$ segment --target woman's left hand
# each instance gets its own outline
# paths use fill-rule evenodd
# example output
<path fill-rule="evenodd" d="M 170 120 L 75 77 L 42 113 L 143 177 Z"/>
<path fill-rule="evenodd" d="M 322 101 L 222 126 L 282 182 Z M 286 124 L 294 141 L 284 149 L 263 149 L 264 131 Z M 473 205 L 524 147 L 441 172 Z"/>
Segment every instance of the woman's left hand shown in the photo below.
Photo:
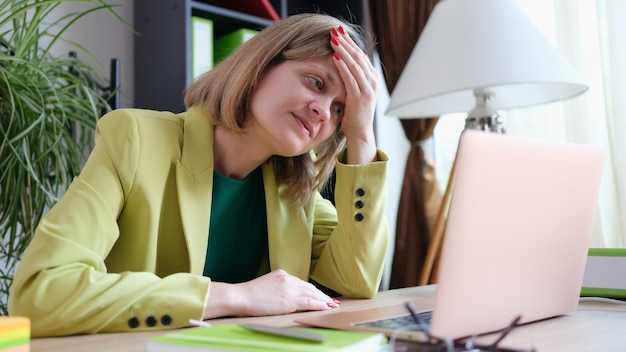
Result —
<path fill-rule="evenodd" d="M 340 26 L 331 30 L 331 45 L 335 52 L 333 60 L 342 78 L 346 91 L 344 114 L 341 121 L 343 131 L 346 137 L 347 145 L 347 164 L 357 164 L 376 161 L 376 147 L 374 135 L 374 118 L 378 88 L 378 74 L 367 56 L 348 35 L 344 28 Z"/>

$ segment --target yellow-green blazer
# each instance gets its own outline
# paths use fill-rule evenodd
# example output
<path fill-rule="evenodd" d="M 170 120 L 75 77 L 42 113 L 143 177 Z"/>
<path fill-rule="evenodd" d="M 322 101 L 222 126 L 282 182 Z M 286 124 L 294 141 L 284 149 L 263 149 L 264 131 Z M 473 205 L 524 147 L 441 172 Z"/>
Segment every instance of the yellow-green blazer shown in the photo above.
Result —
<path fill-rule="evenodd" d="M 107 114 L 99 121 L 96 131 L 96 145 L 83 169 L 62 198 L 42 219 L 15 275 L 9 302 L 10 314 L 31 317 L 33 337 L 114 331 L 162 329 L 189 326 L 188 319 L 202 319 L 210 288 L 210 278 L 202 276 L 207 248 L 213 179 L 213 124 L 197 107 L 180 114 L 134 109 L 122 109 Z M 317 193 L 309 204 L 298 208 L 288 205 L 280 195 L 285 188 L 276 182 L 272 167 L 268 162 L 262 166 L 266 200 L 269 254 L 261 273 L 280 268 L 304 280 L 311 279 L 348 297 L 374 297 L 380 282 L 389 233 L 385 215 L 386 154 L 378 152 L 379 161 L 362 165 L 347 165 L 337 162 L 336 208 Z"/>

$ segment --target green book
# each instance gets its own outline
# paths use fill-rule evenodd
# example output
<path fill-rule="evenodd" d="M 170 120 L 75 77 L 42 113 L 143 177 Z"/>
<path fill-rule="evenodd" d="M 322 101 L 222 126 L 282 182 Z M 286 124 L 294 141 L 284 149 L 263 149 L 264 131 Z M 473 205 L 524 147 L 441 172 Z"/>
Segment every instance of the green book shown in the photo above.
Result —
<path fill-rule="evenodd" d="M 215 65 L 221 61 L 231 53 L 238 47 L 253 37 L 258 33 L 257 31 L 245 28 L 240 29 L 215 39 L 214 46 L 214 59 Z"/>
<path fill-rule="evenodd" d="M 276 335 L 252 330 L 236 324 L 217 324 L 210 327 L 199 327 L 180 330 L 151 338 L 148 343 L 148 352 L 173 352 L 258 351 L 291 351 L 315 352 L 319 351 L 366 352 L 379 352 L 386 341 L 386 337 L 381 333 L 357 331 L 351 331 L 311 328 L 286 328 L 292 330 L 317 334 L 323 336 L 323 341 L 314 341 L 291 337 Z"/>

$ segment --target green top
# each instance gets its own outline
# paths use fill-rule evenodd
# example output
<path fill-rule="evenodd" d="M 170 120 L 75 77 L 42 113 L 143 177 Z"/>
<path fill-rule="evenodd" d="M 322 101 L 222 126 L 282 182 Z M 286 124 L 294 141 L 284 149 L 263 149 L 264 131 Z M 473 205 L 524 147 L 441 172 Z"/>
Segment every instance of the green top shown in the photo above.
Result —
<path fill-rule="evenodd" d="M 242 180 L 233 180 L 214 171 L 213 190 L 213 197 L 209 233 L 209 239 L 204 270 L 203 274 L 215 281 L 234 283 L 247 281 L 256 277 L 263 257 L 267 250 L 267 219 L 263 180 L 261 168 L 258 168 Z"/>

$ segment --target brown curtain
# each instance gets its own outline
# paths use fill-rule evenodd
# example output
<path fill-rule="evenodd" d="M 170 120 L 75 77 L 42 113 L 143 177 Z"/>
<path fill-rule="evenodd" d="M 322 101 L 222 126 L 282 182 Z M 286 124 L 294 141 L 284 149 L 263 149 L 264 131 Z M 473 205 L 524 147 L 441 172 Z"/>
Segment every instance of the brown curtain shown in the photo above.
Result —
<path fill-rule="evenodd" d="M 432 136 L 437 118 L 427 119 L 403 119 L 399 120 L 411 145 L 408 157 L 398 210 L 395 245 L 390 282 L 390 288 L 417 286 L 428 246 L 431 228 L 440 205 L 442 196 L 433 169 L 424 155 L 420 142 Z M 391 93 L 429 16 L 438 0 L 369 0 L 369 12 L 371 17 L 372 29 L 377 41 L 377 48 L 382 64 L 388 90 Z"/>

